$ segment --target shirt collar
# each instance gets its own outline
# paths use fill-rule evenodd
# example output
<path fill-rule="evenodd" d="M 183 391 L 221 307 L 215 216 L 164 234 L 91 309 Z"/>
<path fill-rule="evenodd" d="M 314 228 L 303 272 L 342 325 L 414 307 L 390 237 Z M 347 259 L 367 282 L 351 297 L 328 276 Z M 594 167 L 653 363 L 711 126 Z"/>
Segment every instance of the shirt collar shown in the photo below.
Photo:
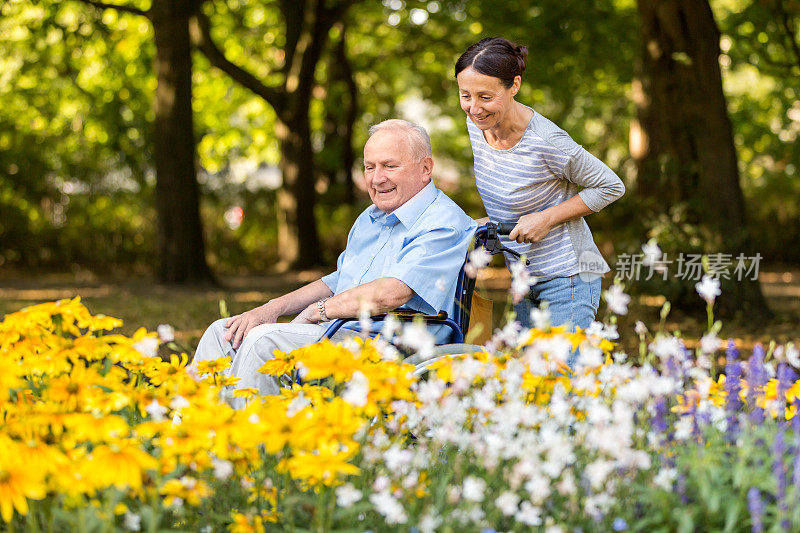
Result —
<path fill-rule="evenodd" d="M 403 224 L 408 229 L 430 205 L 437 196 L 438 191 L 432 180 L 425 186 L 419 192 L 396 209 L 391 213 L 387 215 L 372 204 L 369 213 L 371 220 L 375 222 L 386 217 L 386 222 L 393 222 L 398 221 Z"/>

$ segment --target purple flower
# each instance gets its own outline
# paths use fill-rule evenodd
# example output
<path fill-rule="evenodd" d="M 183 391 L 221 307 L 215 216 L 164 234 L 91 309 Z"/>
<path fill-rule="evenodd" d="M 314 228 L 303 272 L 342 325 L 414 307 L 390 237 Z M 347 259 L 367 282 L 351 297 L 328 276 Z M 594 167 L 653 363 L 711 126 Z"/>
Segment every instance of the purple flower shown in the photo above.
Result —
<path fill-rule="evenodd" d="M 729 337 L 727 344 L 726 350 L 726 354 L 727 362 L 730 363 L 739 359 L 739 351 L 735 347 L 735 343 L 733 339 Z"/>
<path fill-rule="evenodd" d="M 778 386 L 777 393 L 779 398 L 785 401 L 785 394 L 792 386 L 796 378 L 796 374 L 790 365 L 786 363 L 780 363 L 777 370 Z"/>
<path fill-rule="evenodd" d="M 664 433 L 669 428 L 666 420 L 666 416 L 668 412 L 668 409 L 666 401 L 664 397 L 660 397 L 656 400 L 655 407 L 655 414 L 652 423 L 652 428 L 659 433 Z"/>
<path fill-rule="evenodd" d="M 751 516 L 752 529 L 753 533 L 759 533 L 764 531 L 762 519 L 763 519 L 764 505 L 759 490 L 755 487 L 751 487 L 747 494 L 748 506 Z"/>
<path fill-rule="evenodd" d="M 627 530 L 628 526 L 627 522 L 622 518 L 619 518 L 619 517 L 615 519 L 613 523 L 613 527 L 614 531 L 623 531 Z"/>
<path fill-rule="evenodd" d="M 686 476 L 683 474 L 679 474 L 676 485 L 676 489 L 680 497 L 680 501 L 682 505 L 687 505 L 691 502 L 687 495 L 687 489 Z"/>
<path fill-rule="evenodd" d="M 796 450 L 800 450 L 800 440 L 796 436 L 795 445 L 795 452 L 793 455 L 793 478 L 792 480 L 796 490 L 800 490 L 800 453 Z"/>
<path fill-rule="evenodd" d="M 776 498 L 778 502 L 779 515 L 782 519 L 782 523 L 787 519 L 788 513 L 787 490 L 788 483 L 787 478 L 787 469 L 785 463 L 785 456 L 787 449 L 785 441 L 784 429 L 783 424 L 779 424 L 773 445 L 773 474 L 776 480 L 777 484 Z"/>
<path fill-rule="evenodd" d="M 739 427 L 739 420 L 738 415 L 742 406 L 740 395 L 741 387 L 742 366 L 740 362 L 733 360 L 729 358 L 726 367 L 726 379 L 724 387 L 727 395 L 726 403 L 727 419 L 727 426 L 726 439 L 731 443 L 735 442 L 738 435 Z"/>
<path fill-rule="evenodd" d="M 761 344 L 757 344 L 754 348 L 752 355 L 748 361 L 747 368 L 747 381 L 749 387 L 747 397 L 747 402 L 751 410 L 749 418 L 752 423 L 759 424 L 763 421 L 764 417 L 763 409 L 757 406 L 757 396 L 763 392 L 763 387 L 767 384 L 769 377 L 764 365 L 764 349 Z"/>

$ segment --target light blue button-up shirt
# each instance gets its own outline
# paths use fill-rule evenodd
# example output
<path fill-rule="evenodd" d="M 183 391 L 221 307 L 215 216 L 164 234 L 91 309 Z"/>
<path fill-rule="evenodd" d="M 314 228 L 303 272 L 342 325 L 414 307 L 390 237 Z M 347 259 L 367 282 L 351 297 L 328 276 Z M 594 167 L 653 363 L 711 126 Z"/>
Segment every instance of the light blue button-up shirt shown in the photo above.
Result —
<path fill-rule="evenodd" d="M 359 215 L 349 233 L 346 249 L 338 258 L 336 271 L 321 279 L 335 294 L 383 277 L 393 277 L 403 282 L 414 291 L 414 296 L 403 306 L 433 315 L 444 309 L 452 319 L 455 309 L 455 293 L 458 274 L 466 256 L 477 223 L 436 187 L 431 180 L 420 192 L 388 215 L 373 205 Z"/>

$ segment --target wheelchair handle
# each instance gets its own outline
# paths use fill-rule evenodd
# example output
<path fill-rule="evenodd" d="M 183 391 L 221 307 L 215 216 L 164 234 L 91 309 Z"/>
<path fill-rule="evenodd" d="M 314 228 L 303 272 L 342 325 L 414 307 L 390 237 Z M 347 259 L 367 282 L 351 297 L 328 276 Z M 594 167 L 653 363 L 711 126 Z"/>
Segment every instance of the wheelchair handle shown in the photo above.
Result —
<path fill-rule="evenodd" d="M 502 235 L 505 236 L 509 235 L 516 225 L 516 222 L 499 222 L 495 223 L 497 227 L 497 231 L 498 235 Z"/>
<path fill-rule="evenodd" d="M 516 225 L 516 223 L 510 222 L 501 222 L 499 223 L 489 222 L 484 226 L 479 227 L 476 231 L 476 244 L 484 247 L 492 255 L 503 252 L 507 253 L 521 260 L 521 255 L 517 252 L 501 244 L 498 238 L 499 235 L 508 235 Z M 524 264 L 529 265 L 530 261 L 526 259 Z"/>

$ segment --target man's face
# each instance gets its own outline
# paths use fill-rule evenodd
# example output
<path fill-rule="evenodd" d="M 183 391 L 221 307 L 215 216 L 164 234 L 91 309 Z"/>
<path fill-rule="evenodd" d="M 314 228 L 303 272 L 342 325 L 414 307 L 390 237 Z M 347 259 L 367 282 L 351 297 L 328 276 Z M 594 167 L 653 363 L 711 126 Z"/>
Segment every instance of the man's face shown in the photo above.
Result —
<path fill-rule="evenodd" d="M 433 165 L 432 157 L 426 157 L 418 162 L 413 158 L 405 132 L 388 129 L 376 132 L 368 140 L 364 149 L 364 175 L 366 187 L 372 201 L 378 209 L 388 214 L 392 212 L 419 192 L 430 181 Z"/>

